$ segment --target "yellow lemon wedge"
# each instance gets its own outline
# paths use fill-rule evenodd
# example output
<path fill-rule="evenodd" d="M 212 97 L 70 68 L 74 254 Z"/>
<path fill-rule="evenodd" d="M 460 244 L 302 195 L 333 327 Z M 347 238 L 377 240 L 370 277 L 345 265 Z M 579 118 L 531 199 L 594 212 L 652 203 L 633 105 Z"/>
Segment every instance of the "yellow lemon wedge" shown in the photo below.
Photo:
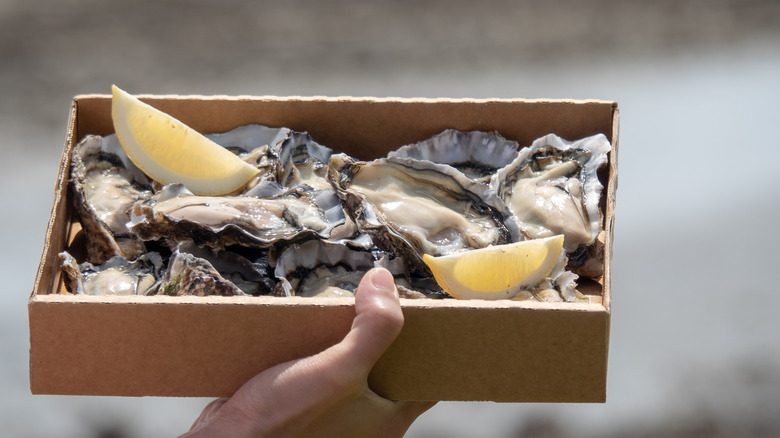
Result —
<path fill-rule="evenodd" d="M 534 286 L 546 278 L 551 272 L 559 257 L 564 239 L 563 234 L 547 238 L 528 240 L 510 244 L 491 246 L 484 248 L 437 257 L 426 254 L 422 257 L 431 270 L 437 282 L 447 293 L 458 299 L 483 299 L 490 300 L 510 298 L 522 289 Z"/>
<path fill-rule="evenodd" d="M 237 156 L 173 117 L 152 107 L 113 85 L 112 90 L 112 115 L 115 131 L 121 145 L 131 160 L 150 177 L 162 184 L 181 183 L 188 189 L 198 195 L 221 195 L 228 194 L 237 190 L 258 173 L 258 169 L 243 161 Z"/>

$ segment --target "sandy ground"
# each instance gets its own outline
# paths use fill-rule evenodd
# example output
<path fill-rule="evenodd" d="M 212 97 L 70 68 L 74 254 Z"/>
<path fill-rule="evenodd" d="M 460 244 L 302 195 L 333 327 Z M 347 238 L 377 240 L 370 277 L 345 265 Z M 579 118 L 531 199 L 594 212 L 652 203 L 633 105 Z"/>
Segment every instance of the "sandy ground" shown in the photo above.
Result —
<path fill-rule="evenodd" d="M 0 0 L 0 149 L 0 197 L 7 207 L 0 219 L 4 247 L 0 315 L 0 420 L 7 437 L 100 437 L 173 436 L 187 428 L 208 400 L 192 399 L 32 396 L 28 390 L 26 304 L 38 262 L 70 100 L 78 93 L 107 93 L 112 82 L 134 93 L 603 98 L 619 101 L 621 110 L 620 181 L 614 255 L 613 308 L 608 397 L 605 405 L 568 405 L 441 403 L 419 419 L 407 435 L 415 438 L 454 437 L 767 437 L 780 435 L 780 350 L 773 335 L 779 330 L 776 274 L 780 196 L 775 179 L 780 171 L 776 104 L 780 96 L 780 4 L 764 1 L 720 1 L 474 2 L 454 1 L 186 2 L 163 1 L 103 2 L 96 0 L 42 1 Z"/>

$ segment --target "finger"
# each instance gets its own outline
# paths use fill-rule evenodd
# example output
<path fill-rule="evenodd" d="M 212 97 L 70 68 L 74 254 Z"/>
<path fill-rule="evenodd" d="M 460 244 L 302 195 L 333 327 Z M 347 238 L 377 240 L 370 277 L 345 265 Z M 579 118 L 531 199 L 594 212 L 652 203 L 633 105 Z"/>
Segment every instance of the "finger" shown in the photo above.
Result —
<path fill-rule="evenodd" d="M 202 411 L 198 418 L 194 422 L 190 429 L 191 432 L 196 431 L 207 424 L 220 410 L 227 401 L 227 398 L 220 398 L 214 400 L 207 405 Z"/>
<path fill-rule="evenodd" d="M 331 399 L 361 392 L 365 387 L 368 373 L 381 355 L 399 334 L 403 324 L 403 316 L 392 275 L 384 268 L 374 268 L 365 275 L 357 289 L 355 301 L 356 316 L 349 332 L 341 342 L 315 355 L 278 365 L 254 377 L 238 391 L 234 397 L 245 398 L 250 405 L 258 406 L 272 404 L 276 407 L 309 405 L 313 406 Z"/>
<path fill-rule="evenodd" d="M 341 342 L 333 347 L 334 352 L 343 354 L 341 359 L 345 368 L 355 370 L 362 370 L 366 376 L 377 361 L 397 337 L 403 327 L 404 319 L 392 274 L 384 268 L 374 268 L 364 275 L 357 289 L 355 300 L 356 315 L 350 331 Z"/>
<path fill-rule="evenodd" d="M 285 386 L 294 385 L 304 389 L 318 388 L 324 398 L 337 393 L 343 394 L 356 392 L 365 386 L 367 377 L 376 362 L 398 335 L 403 325 L 403 316 L 393 278 L 388 270 L 381 268 L 374 268 L 364 275 L 356 291 L 355 306 L 356 314 L 351 329 L 341 342 L 315 355 L 296 361 L 279 375 L 275 383 L 285 382 Z"/>

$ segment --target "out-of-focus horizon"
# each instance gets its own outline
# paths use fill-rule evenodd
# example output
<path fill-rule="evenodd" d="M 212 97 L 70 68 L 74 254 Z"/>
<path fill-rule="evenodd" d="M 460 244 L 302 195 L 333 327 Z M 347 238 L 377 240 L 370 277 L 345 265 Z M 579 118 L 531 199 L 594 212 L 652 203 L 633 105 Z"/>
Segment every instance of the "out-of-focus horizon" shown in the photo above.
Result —
<path fill-rule="evenodd" d="M 774 336 L 780 328 L 775 272 L 780 235 L 775 225 L 780 209 L 780 191 L 774 179 L 780 172 L 780 146 L 775 129 L 780 98 L 780 3 L 759 0 L 679 1 L 417 1 L 164 1 L 104 2 L 97 0 L 0 0 L 0 70 L 1 196 L 7 207 L 0 220 L 5 251 L 0 273 L 6 281 L 0 296 L 0 421 L 7 437 L 112 437 L 173 436 L 186 430 L 208 400 L 194 399 L 37 396 L 29 395 L 26 303 L 38 263 L 71 100 L 76 94 L 109 93 L 112 82 L 132 93 L 451 97 L 599 98 L 618 101 L 621 113 L 619 179 L 613 269 L 613 307 L 607 403 L 594 405 L 440 403 L 411 426 L 408 438 L 522 437 L 767 437 L 780 435 L 780 349 Z"/>

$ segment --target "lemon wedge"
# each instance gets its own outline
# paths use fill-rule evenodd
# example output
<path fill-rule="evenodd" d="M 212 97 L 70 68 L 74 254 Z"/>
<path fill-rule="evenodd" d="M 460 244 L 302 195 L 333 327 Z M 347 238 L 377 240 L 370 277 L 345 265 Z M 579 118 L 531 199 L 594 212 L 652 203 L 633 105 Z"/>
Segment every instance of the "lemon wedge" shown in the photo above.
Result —
<path fill-rule="evenodd" d="M 510 298 L 522 289 L 534 286 L 546 278 L 551 272 L 559 257 L 564 239 L 563 235 L 557 235 L 548 238 L 536 239 L 509 244 L 493 246 L 459 253 L 436 257 L 425 254 L 423 258 L 440 286 L 453 297 L 460 299 L 485 299 L 489 300 Z"/>
<path fill-rule="evenodd" d="M 197 195 L 221 195 L 231 193 L 238 189 L 258 173 L 258 169 L 243 161 L 237 156 L 173 117 L 141 101 L 114 85 L 112 85 L 112 115 L 115 131 L 121 145 L 131 160 L 150 177 L 163 185 L 178 182 Z"/>

